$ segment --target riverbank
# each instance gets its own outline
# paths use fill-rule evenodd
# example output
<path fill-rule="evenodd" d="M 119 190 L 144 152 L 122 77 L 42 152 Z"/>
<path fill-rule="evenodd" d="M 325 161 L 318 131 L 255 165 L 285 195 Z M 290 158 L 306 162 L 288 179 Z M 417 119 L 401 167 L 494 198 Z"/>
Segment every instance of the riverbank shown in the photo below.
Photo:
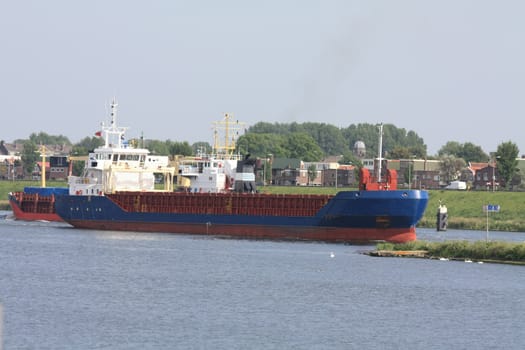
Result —
<path fill-rule="evenodd" d="M 401 244 L 383 243 L 379 243 L 374 251 L 366 252 L 367 255 L 381 257 L 404 257 L 433 259 L 446 261 L 451 260 L 468 262 L 487 263 L 498 263 L 518 265 L 525 265 L 525 243 L 521 242 L 479 241 L 472 242 L 466 241 L 451 241 L 439 242 L 415 241 Z"/>
<path fill-rule="evenodd" d="M 525 217 L 522 215 L 525 211 L 525 192 L 513 192 L 499 191 L 495 192 L 487 191 L 462 191 L 440 190 L 429 191 L 429 202 L 423 218 L 419 223 L 417 227 L 436 228 L 436 215 L 440 202 L 447 206 L 448 212 L 448 229 L 485 230 L 488 224 L 490 231 L 525 232 Z M 499 205 L 501 209 L 497 212 L 489 213 L 488 218 L 486 212 L 483 211 L 483 207 L 488 204 Z"/>

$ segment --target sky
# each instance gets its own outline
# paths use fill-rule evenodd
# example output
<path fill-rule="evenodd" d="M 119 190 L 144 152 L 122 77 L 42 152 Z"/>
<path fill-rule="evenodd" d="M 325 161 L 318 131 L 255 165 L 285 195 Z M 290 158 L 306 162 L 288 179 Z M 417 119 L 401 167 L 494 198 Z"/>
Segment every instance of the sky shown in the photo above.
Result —
<path fill-rule="evenodd" d="M 500 143 L 512 141 L 525 155 L 525 2 L 521 0 L 451 0 L 431 1 L 409 0 L 278 0 L 255 1 L 241 0 L 201 1 L 155 0 L 150 1 L 112 0 L 71 1 L 7 0 L 0 3 L 0 139 L 9 142 L 40 132 L 66 136 L 74 143 L 94 134 L 108 118 L 109 103 L 115 97 L 119 103 L 118 124 L 129 128 L 126 136 L 175 141 L 213 141 L 212 124 L 227 113 L 250 126 L 258 122 L 281 123 L 323 122 L 340 127 L 361 123 L 385 123 L 417 133 L 424 141 L 429 155 L 433 155 L 449 141 L 479 145 L 486 153 L 494 152 Z"/>

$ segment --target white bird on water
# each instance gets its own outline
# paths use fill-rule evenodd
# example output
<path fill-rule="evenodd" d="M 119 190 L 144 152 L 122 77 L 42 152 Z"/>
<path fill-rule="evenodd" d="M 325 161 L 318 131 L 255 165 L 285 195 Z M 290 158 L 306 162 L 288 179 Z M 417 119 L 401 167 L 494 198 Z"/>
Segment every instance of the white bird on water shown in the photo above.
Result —
<path fill-rule="evenodd" d="M 335 253 L 334 252 L 330 252 L 330 257 L 333 258 L 335 257 Z"/>

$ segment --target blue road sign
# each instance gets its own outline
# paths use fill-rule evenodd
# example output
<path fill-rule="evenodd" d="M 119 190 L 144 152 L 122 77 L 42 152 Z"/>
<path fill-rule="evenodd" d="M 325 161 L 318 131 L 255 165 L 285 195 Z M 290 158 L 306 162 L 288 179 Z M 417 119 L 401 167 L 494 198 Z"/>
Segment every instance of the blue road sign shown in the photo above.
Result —
<path fill-rule="evenodd" d="M 500 210 L 500 205 L 490 204 L 483 206 L 483 210 L 486 212 L 499 212 Z"/>

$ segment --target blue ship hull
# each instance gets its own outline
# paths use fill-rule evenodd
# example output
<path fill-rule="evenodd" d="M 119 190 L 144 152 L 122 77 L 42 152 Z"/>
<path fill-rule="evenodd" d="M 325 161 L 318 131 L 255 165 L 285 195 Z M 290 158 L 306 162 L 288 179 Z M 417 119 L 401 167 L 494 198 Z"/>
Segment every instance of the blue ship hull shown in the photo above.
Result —
<path fill-rule="evenodd" d="M 290 214 L 290 208 L 274 209 L 261 214 L 228 214 L 206 213 L 206 208 L 197 205 L 188 212 L 182 213 L 169 206 L 161 210 L 148 208 L 144 209 L 143 203 L 147 200 L 161 196 L 165 200 L 168 196 L 153 192 L 120 194 L 119 200 L 129 198 L 133 205 L 126 207 L 118 204 L 111 196 L 84 196 L 68 195 L 58 197 L 55 204 L 57 214 L 65 221 L 76 227 L 89 229 L 200 234 L 262 239 L 311 240 L 343 242 L 365 242 L 380 241 L 403 242 L 416 239 L 415 226 L 423 215 L 428 201 L 427 191 L 411 190 L 407 191 L 395 190 L 392 191 L 350 191 L 340 192 L 330 199 L 313 215 L 304 215 Z M 198 197 L 207 200 L 211 208 L 219 197 L 222 201 L 229 196 L 250 199 L 260 195 L 267 201 L 277 196 L 253 194 L 237 194 L 209 195 L 203 194 Z M 192 194 L 170 194 L 174 196 L 186 196 L 191 199 Z"/>

